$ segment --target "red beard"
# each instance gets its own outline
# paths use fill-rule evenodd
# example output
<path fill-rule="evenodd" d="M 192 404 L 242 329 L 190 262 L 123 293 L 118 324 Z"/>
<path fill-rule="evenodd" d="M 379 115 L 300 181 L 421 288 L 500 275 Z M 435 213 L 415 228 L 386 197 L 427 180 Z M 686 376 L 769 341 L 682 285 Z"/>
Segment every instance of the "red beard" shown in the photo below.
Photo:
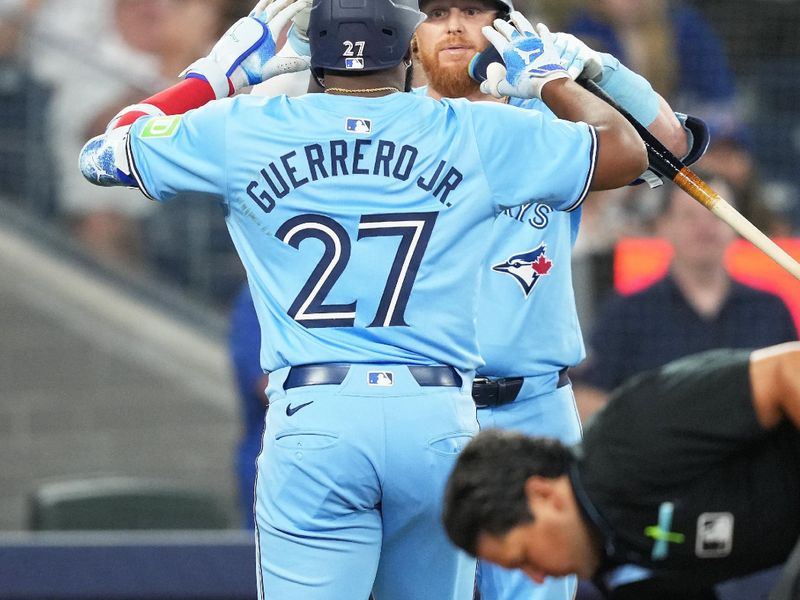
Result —
<path fill-rule="evenodd" d="M 426 52 L 421 47 L 416 55 L 421 63 L 430 87 L 443 96 L 449 98 L 455 98 L 466 97 L 479 91 L 479 83 L 470 78 L 468 71 L 468 61 L 461 64 L 442 66 L 439 61 L 439 52 L 446 47 L 453 45 L 469 45 L 463 38 L 452 36 L 436 45 L 432 52 Z"/>

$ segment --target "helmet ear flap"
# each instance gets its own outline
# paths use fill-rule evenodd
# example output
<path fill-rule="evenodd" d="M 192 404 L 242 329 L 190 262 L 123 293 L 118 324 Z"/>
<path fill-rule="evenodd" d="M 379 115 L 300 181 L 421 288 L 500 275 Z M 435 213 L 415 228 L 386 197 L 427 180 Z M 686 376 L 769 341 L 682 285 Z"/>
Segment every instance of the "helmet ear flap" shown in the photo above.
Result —
<path fill-rule="evenodd" d="M 499 17 L 505 20 L 507 20 L 509 13 L 515 10 L 513 5 L 512 0 L 495 0 L 498 6 L 500 13 Z"/>

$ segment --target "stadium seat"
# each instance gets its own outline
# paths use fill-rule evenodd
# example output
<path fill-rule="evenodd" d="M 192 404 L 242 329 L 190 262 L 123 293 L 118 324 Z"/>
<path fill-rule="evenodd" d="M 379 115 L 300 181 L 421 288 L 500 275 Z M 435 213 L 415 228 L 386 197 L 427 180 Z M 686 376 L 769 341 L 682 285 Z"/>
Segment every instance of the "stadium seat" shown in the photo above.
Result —
<path fill-rule="evenodd" d="M 29 529 L 37 531 L 52 530 L 165 530 L 224 529 L 231 527 L 230 516 L 211 493 L 156 480 L 122 477 L 108 477 L 62 481 L 43 484 L 31 494 L 29 506 Z"/>

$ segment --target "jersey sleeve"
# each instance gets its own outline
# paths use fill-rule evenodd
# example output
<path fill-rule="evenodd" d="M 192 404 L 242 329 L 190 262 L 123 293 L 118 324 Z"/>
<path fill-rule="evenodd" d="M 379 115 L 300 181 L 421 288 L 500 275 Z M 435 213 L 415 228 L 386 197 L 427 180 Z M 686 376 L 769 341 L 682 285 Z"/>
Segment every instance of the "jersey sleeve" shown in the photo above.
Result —
<path fill-rule="evenodd" d="M 221 100 L 181 115 L 139 118 L 131 127 L 127 142 L 127 156 L 132 175 L 141 191 L 148 197 L 155 200 L 166 201 L 183 192 L 194 192 L 221 197 L 225 196 L 226 148 L 226 119 L 228 100 Z"/>
<path fill-rule="evenodd" d="M 474 123 L 476 138 L 486 177 L 492 192 L 493 202 L 502 209 L 531 202 L 543 203 L 557 210 L 571 211 L 578 208 L 588 193 L 595 167 L 597 151 L 597 137 L 594 128 L 584 123 L 575 123 L 558 119 L 539 111 L 487 103 L 473 103 L 475 116 Z"/>
<path fill-rule="evenodd" d="M 689 356 L 631 378 L 612 394 L 607 405 L 589 424 L 585 433 L 584 446 L 587 463 L 603 471 L 602 464 L 613 465 L 613 475 L 635 489 L 637 484 L 645 488 L 667 484 L 678 484 L 695 478 L 723 463 L 750 442 L 767 434 L 758 422 L 753 404 L 749 372 L 750 350 L 715 350 Z"/>

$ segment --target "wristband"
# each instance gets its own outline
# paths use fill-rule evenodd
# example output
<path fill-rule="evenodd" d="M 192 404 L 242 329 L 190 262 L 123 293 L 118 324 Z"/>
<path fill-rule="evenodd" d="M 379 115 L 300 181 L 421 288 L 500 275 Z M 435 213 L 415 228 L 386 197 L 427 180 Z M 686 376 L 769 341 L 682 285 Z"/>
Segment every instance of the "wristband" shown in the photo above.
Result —
<path fill-rule="evenodd" d="M 598 84 L 635 118 L 640 123 L 646 127 L 653 123 L 660 111 L 660 99 L 648 81 L 644 78 L 626 67 L 612 55 L 605 53 L 600 53 L 603 64 L 603 75 Z"/>
<path fill-rule="evenodd" d="M 188 67 L 179 75 L 188 79 L 194 78 L 206 81 L 211 87 L 214 93 L 216 99 L 225 98 L 232 94 L 231 84 L 222 66 L 210 57 L 205 57 L 196 61 Z"/>

